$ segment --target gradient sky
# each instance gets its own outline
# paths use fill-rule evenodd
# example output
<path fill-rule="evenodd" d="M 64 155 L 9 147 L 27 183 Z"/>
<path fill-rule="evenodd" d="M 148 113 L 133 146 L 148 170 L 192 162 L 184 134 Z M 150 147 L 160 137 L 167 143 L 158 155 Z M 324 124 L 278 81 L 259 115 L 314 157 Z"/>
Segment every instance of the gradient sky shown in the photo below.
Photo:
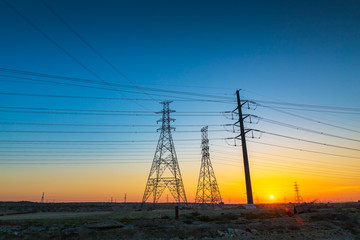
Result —
<path fill-rule="evenodd" d="M 231 99 L 224 102 L 183 102 L 171 97 L 151 96 L 159 100 L 174 100 L 170 107 L 178 112 L 231 111 L 236 107 L 234 92 L 241 88 L 242 97 L 249 99 L 354 108 L 359 109 L 351 114 L 292 110 L 285 111 L 352 130 L 342 129 L 309 121 L 263 107 L 244 111 L 266 118 L 347 138 L 360 139 L 360 1 L 143 1 L 92 1 L 46 0 L 48 4 L 75 30 L 134 84 L 140 86 L 215 95 Z M 147 143 L 83 145 L 59 144 L 16 144 L 0 141 L 0 200 L 40 200 L 42 191 L 46 193 L 46 199 L 50 201 L 108 201 L 112 196 L 121 202 L 126 192 L 129 201 L 141 201 L 159 134 L 155 125 L 160 116 L 112 116 L 6 112 L 4 107 L 83 109 L 121 111 L 159 111 L 162 107 L 155 101 L 135 101 L 36 97 L 7 95 L 0 94 L 1 103 L 0 140 L 96 140 L 100 141 L 155 140 Z M 269 195 L 274 195 L 274 202 L 294 201 L 293 183 L 297 181 L 305 201 L 344 201 L 360 199 L 360 151 L 317 145 L 263 134 L 260 139 L 251 139 L 248 143 L 250 164 L 255 202 L 270 202 Z M 230 146 L 235 142 L 216 139 L 236 136 L 219 125 L 235 122 L 219 114 L 212 116 L 186 116 L 174 113 L 175 125 L 199 125 L 195 127 L 179 126 L 173 136 L 187 195 L 190 202 L 194 199 L 200 165 L 200 124 L 209 126 L 210 150 L 214 168 L 224 202 L 246 202 L 244 177 L 240 147 Z M 97 80 L 94 76 L 63 52 L 0 0 L 0 68 L 10 69 Z M 92 71 L 108 82 L 130 85 L 129 81 L 112 69 L 50 12 L 40 0 L 24 1 L 8 1 L 35 26 Z M 112 91 L 21 80 L 15 77 L 30 77 L 0 71 L 0 93 L 22 93 L 123 98 L 149 98 L 147 94 L 122 92 L 128 88 Z M 300 131 L 260 121 L 258 125 L 247 126 L 265 131 L 349 148 L 360 149 L 359 141 L 353 141 Z M 150 124 L 154 127 L 87 127 L 16 125 L 6 123 L 93 124 Z M 96 134 L 3 132 L 14 131 L 154 131 L 150 134 Z M 353 157 L 349 158 L 311 153 L 261 144 L 266 143 Z M 82 162 L 87 164 L 48 164 L 59 161 Z M 117 164 L 105 163 L 108 159 L 117 159 Z M 26 161 L 30 164 L 5 164 Z M 32 164 L 40 160 L 47 164 Z M 182 141 L 185 139 L 199 139 L 194 141 Z"/>

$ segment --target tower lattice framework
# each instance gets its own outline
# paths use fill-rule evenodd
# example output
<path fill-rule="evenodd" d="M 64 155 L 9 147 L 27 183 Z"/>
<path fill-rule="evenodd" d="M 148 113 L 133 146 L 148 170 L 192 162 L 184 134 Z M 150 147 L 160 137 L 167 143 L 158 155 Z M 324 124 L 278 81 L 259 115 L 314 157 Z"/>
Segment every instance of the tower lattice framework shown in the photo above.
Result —
<path fill-rule="evenodd" d="M 220 192 L 215 175 L 211 162 L 210 158 L 209 147 L 208 130 L 208 126 L 201 128 L 202 138 L 201 146 L 202 150 L 202 156 L 201 165 L 198 183 L 195 201 L 195 203 L 218 203 L 222 202 L 222 200 Z"/>
<path fill-rule="evenodd" d="M 303 200 L 303 199 L 300 193 L 299 187 L 297 183 L 297 182 L 294 183 L 295 195 L 295 202 L 301 203 Z"/>
<path fill-rule="evenodd" d="M 142 201 L 144 204 L 151 195 L 153 199 L 153 203 L 157 203 L 166 188 L 168 188 L 176 203 L 187 203 L 187 200 L 183 183 L 172 137 L 171 130 L 176 129 L 170 126 L 170 123 L 176 120 L 170 117 L 170 113 L 175 112 L 169 108 L 170 101 L 160 103 L 163 104 L 163 110 L 157 113 L 162 113 L 162 118 L 156 122 L 162 122 L 162 126 L 157 131 L 161 130 L 160 136 L 154 156 L 148 179 Z"/>

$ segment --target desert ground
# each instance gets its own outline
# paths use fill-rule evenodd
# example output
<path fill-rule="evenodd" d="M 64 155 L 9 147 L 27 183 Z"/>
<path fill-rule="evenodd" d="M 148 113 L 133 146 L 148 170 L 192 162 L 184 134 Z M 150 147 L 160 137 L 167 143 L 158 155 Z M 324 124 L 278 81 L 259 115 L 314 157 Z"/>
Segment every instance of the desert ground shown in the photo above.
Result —
<path fill-rule="evenodd" d="M 139 203 L 45 203 L 19 202 L 0 202 L 0 239 L 360 239 L 360 203 L 317 203 L 307 204 L 306 212 L 294 214 L 294 204 L 257 204 L 255 209 L 245 209 L 245 205 L 230 205 L 201 207 L 191 204 L 184 206 L 179 206 L 179 218 L 175 220 L 175 204 L 148 204 L 142 207 Z"/>

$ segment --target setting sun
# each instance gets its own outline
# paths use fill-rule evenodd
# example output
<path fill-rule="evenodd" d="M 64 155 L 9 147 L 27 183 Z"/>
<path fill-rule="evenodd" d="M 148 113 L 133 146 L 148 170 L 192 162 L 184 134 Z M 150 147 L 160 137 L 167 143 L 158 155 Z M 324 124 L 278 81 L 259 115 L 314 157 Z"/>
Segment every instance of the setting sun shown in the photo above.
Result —
<path fill-rule="evenodd" d="M 270 195 L 270 199 L 273 199 L 275 197 L 272 195 Z"/>

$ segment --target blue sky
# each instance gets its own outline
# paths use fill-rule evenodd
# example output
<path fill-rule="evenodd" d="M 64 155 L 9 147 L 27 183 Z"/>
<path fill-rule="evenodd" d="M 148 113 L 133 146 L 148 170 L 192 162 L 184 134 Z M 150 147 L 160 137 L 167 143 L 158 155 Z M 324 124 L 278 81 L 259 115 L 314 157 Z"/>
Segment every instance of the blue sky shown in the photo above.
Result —
<path fill-rule="evenodd" d="M 360 108 L 360 5 L 359 1 L 70 1 L 46 1 L 54 10 L 100 53 L 130 79 L 131 83 L 116 72 L 70 31 L 39 0 L 27 1 L 14 0 L 9 3 L 65 50 L 70 53 L 84 65 L 108 82 L 198 93 L 233 98 L 236 89 L 243 89 L 242 94 L 245 98 L 282 101 L 298 103 Z M 0 0 L 0 68 L 12 69 L 96 80 L 94 76 L 83 68 L 27 23 Z M 162 107 L 155 101 L 130 101 L 50 98 L 10 96 L 0 95 L 2 106 L 49 108 L 108 110 L 158 111 Z M 117 92 L 17 80 L 13 78 L 1 77 L 0 92 L 109 97 L 150 98 L 144 93 L 119 93 L 126 88 L 119 88 Z M 17 122 L 112 124 L 155 124 L 159 117 L 109 116 L 96 116 L 1 112 L 2 122 Z M 81 140 L 158 139 L 158 133 L 142 135 L 138 134 L 67 134 L 9 133 L 1 132 L 0 139 L 30 140 Z M 170 106 L 179 112 L 230 111 L 235 108 L 235 103 L 188 102 L 174 101 Z M 358 115 L 322 114 L 311 112 L 304 115 L 352 128 L 359 129 Z M 178 116 L 175 124 L 226 124 L 234 122 L 220 115 L 207 117 L 187 116 Z M 283 115 L 266 109 L 258 108 L 255 114 L 315 129 L 320 128 L 313 123 Z M 2 125 L 2 130 L 81 130 L 92 131 L 93 127 L 70 127 Z M 174 133 L 174 138 L 200 138 L 200 132 L 184 133 Z M 328 129 L 321 126 L 325 131 L 357 138 L 356 133 L 335 129 Z M 280 127 L 263 124 L 261 129 L 289 133 Z M 298 134 L 303 137 L 328 142 L 338 142 L 326 138 Z M 234 136 L 226 132 L 210 133 L 210 138 Z M 146 147 L 150 154 L 142 158 L 151 161 L 155 146 Z M 146 131 L 148 128 L 124 129 L 124 131 Z M 342 143 L 347 146 L 358 147 L 358 143 Z M 186 153 L 179 141 L 179 154 Z M 146 173 L 150 164 L 142 166 Z M 287 143 L 284 139 L 275 143 Z M 220 131 L 221 127 L 209 128 Z M 224 147 L 228 144 L 220 142 Z"/>

